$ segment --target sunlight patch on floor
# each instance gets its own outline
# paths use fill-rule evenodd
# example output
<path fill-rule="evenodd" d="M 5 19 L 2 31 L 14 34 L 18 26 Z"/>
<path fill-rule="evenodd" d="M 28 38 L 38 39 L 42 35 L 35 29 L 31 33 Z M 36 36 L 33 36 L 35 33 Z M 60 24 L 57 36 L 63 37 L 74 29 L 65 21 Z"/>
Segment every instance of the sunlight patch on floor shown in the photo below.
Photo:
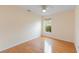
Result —
<path fill-rule="evenodd" d="M 50 39 L 46 39 L 44 42 L 44 53 L 52 53 L 52 43 Z"/>

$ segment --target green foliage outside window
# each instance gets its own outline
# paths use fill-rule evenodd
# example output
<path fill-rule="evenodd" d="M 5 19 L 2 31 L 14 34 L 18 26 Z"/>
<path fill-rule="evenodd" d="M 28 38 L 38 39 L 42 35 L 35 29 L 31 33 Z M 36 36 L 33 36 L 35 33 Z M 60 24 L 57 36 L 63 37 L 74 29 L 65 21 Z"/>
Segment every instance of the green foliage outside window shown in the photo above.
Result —
<path fill-rule="evenodd" d="M 51 26 L 49 25 L 50 26 L 46 26 L 45 30 L 47 31 L 45 32 L 51 32 Z"/>

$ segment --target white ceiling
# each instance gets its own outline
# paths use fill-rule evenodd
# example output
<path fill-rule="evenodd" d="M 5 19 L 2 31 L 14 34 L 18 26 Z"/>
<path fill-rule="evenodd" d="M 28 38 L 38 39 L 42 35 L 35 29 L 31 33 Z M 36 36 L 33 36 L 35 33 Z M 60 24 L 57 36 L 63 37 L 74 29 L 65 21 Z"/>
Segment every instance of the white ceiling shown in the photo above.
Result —
<path fill-rule="evenodd" d="M 47 15 L 45 16 L 53 14 L 58 12 L 71 10 L 75 8 L 75 6 L 71 5 L 47 5 L 47 12 L 43 13 L 42 10 L 42 6 L 40 5 L 21 5 L 20 7 L 26 10 L 30 9 L 31 11 L 37 14 L 42 15 Z"/>

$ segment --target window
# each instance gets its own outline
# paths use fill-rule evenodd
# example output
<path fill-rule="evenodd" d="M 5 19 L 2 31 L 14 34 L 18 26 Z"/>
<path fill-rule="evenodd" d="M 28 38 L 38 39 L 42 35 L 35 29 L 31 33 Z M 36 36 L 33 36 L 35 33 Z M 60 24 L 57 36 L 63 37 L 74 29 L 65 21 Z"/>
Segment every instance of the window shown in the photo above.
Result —
<path fill-rule="evenodd" d="M 43 23 L 44 25 L 44 32 L 52 32 L 52 27 L 51 29 L 52 23 L 52 22 L 51 18 L 46 18 L 48 19 L 45 19 Z"/>

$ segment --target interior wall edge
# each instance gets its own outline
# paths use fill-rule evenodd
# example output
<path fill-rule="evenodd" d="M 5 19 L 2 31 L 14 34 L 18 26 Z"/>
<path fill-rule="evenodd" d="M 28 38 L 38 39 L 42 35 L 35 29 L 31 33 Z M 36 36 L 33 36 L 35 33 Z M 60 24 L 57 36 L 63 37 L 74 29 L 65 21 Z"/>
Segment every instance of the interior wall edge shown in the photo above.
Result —
<path fill-rule="evenodd" d="M 75 43 L 70 41 L 64 40 L 63 40 L 59 38 L 52 36 L 45 35 L 41 35 L 41 36 L 50 38 L 56 40 L 68 42 L 71 43 Z"/>

